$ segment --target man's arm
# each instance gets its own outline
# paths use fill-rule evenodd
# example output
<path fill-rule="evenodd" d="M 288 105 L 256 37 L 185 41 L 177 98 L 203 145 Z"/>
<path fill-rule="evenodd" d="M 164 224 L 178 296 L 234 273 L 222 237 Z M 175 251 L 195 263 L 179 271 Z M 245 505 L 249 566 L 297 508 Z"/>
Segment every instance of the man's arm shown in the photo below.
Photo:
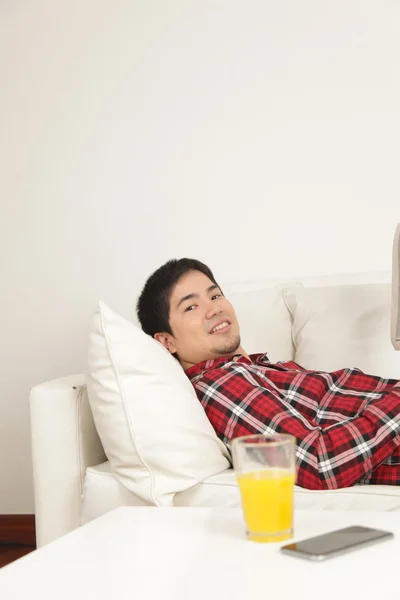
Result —
<path fill-rule="evenodd" d="M 232 375 L 227 388 L 215 382 L 215 378 L 209 373 L 204 373 L 202 377 L 194 383 L 197 394 L 217 434 L 227 445 L 233 438 L 243 435 L 258 433 L 268 434 L 285 433 L 295 436 L 297 447 L 297 484 L 305 488 L 317 490 L 341 488 L 351 486 L 367 475 L 390 456 L 400 444 L 400 387 L 393 387 L 380 393 L 376 399 L 364 403 L 365 407 L 353 416 L 345 417 L 338 422 L 323 428 L 312 419 L 294 409 L 292 404 L 283 400 L 271 390 L 254 386 L 250 381 L 238 375 Z"/>

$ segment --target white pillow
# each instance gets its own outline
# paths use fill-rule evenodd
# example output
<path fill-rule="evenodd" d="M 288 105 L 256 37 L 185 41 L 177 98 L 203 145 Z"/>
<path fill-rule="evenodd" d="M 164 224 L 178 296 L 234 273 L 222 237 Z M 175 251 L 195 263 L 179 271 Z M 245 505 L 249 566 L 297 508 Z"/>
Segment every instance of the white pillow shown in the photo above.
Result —
<path fill-rule="evenodd" d="M 293 340 L 295 348 L 295 361 L 306 369 L 323 370 L 328 372 L 347 367 L 356 367 L 368 374 L 392 378 L 400 378 L 400 353 L 395 353 L 390 340 L 390 314 L 391 288 L 390 284 L 357 285 L 324 287 L 293 288 L 284 292 L 285 299 L 293 317 Z"/>
<path fill-rule="evenodd" d="M 89 338 L 87 384 L 89 400 L 96 426 L 114 475 L 123 485 L 145 501 L 155 505 L 172 506 L 174 493 L 187 489 L 205 479 L 230 467 L 225 446 L 217 437 L 200 403 L 190 382 L 177 360 L 158 342 L 143 332 L 140 328 L 116 314 L 100 301 L 98 309 L 92 317 Z"/>

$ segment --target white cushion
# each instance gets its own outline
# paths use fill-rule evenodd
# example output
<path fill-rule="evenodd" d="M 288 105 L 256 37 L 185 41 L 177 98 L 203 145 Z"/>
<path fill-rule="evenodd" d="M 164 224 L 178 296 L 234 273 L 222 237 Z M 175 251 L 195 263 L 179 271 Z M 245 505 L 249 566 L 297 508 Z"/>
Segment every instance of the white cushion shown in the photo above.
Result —
<path fill-rule="evenodd" d="M 324 370 L 328 372 L 347 367 L 356 367 L 369 374 L 392 378 L 400 378 L 400 355 L 394 351 L 390 339 L 390 314 L 391 288 L 390 284 L 370 284 L 341 286 L 292 288 L 284 292 L 287 305 L 293 316 L 293 340 L 295 348 L 295 361 L 306 369 Z"/>
<path fill-rule="evenodd" d="M 224 289 L 224 293 L 233 305 L 239 321 L 242 345 L 248 354 L 267 352 L 270 361 L 275 362 L 282 360 L 291 360 L 294 356 L 294 349 L 291 336 L 292 319 L 283 297 L 283 292 L 288 285 L 297 285 L 293 284 L 277 285 L 270 287 L 262 287 L 243 291 Z"/>
<path fill-rule="evenodd" d="M 295 486 L 295 505 L 297 510 L 355 510 L 378 511 L 400 511 L 400 487 L 395 486 L 357 485 L 350 488 L 335 490 L 311 491 Z M 82 523 L 85 523 L 120 506 L 138 506 L 147 504 L 125 489 L 112 475 L 109 463 L 107 462 L 87 469 L 84 484 L 82 514 Z M 210 477 L 189 489 L 176 494 L 174 498 L 174 506 L 216 506 L 239 507 L 241 503 L 239 490 L 233 469 L 227 469 L 221 473 Z"/>
<path fill-rule="evenodd" d="M 154 505 L 172 506 L 174 494 L 229 467 L 225 446 L 217 437 L 200 404 L 193 388 L 177 360 L 158 342 L 143 332 L 140 328 L 116 314 L 100 301 L 99 306 L 92 319 L 89 336 L 88 369 L 86 377 L 89 399 L 95 423 L 106 454 L 110 462 L 112 472 L 121 484 L 144 501 Z"/>

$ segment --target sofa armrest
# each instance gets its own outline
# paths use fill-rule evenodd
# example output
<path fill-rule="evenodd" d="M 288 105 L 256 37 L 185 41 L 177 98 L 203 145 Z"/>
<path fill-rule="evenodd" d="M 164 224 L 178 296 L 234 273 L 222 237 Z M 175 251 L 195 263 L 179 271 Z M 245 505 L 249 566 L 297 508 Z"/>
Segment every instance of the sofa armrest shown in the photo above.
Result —
<path fill-rule="evenodd" d="M 78 527 L 81 523 L 81 498 L 86 468 L 100 463 L 106 460 L 105 454 L 96 430 L 89 403 L 83 374 L 58 379 L 35 386 L 30 393 L 31 432 L 36 529 L 37 547 L 42 546 Z"/>

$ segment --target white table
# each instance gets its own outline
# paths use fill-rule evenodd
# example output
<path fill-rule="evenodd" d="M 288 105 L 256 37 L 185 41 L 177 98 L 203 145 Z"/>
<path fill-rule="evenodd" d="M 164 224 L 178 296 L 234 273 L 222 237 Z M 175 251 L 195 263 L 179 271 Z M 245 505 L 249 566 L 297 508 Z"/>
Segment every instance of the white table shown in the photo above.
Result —
<path fill-rule="evenodd" d="M 354 524 L 371 526 L 393 531 L 396 538 L 319 564 L 286 556 L 279 552 L 280 544 L 256 544 L 245 539 L 241 510 L 232 508 L 151 508 L 123 507 L 115 510 L 0 570 L 0 600 L 28 599 L 53 600 L 145 600 L 149 599 L 166 600 L 253 600 L 257 598 L 299 600 L 396 599 L 400 599 L 400 513 L 337 512 L 331 511 L 298 511 L 295 517 L 295 540 Z"/>

